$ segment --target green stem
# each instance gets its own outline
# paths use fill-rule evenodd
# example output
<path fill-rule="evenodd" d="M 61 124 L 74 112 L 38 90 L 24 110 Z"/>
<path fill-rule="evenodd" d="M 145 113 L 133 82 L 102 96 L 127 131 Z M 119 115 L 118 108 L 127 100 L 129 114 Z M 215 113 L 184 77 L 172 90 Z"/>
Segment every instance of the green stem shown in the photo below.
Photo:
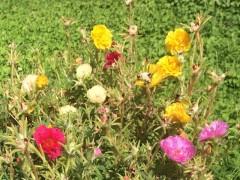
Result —
<path fill-rule="evenodd" d="M 70 66 L 70 70 L 72 73 L 73 67 L 72 57 L 71 46 L 71 35 L 69 26 L 66 26 L 66 33 L 68 44 L 69 59 Z"/>
<path fill-rule="evenodd" d="M 207 112 L 204 116 L 204 120 L 207 121 L 207 120 L 211 115 L 213 111 L 213 107 L 216 94 L 217 88 L 217 86 L 214 86 L 212 91 L 208 99 L 208 101 L 207 108 L 208 106 Z"/>
<path fill-rule="evenodd" d="M 13 180 L 14 180 L 14 169 L 12 163 L 10 163 L 10 179 Z"/>
<path fill-rule="evenodd" d="M 35 179 L 38 180 L 38 174 L 35 166 L 31 158 L 31 156 L 28 150 L 27 151 L 27 146 L 26 149 L 24 153 L 24 154 L 29 162 L 34 175 Z"/>

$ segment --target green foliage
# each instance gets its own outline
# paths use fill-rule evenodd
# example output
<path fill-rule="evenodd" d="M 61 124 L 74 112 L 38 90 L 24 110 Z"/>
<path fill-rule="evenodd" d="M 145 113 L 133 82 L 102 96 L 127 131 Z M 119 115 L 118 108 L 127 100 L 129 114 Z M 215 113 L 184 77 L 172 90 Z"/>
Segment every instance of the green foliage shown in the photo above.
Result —
<path fill-rule="evenodd" d="M 236 131 L 235 125 L 240 123 L 239 109 L 240 99 L 239 100 L 240 76 L 237 70 L 240 69 L 239 55 L 240 41 L 240 15 L 238 11 L 240 5 L 239 1 L 214 1 L 204 0 L 200 1 L 178 0 L 165 1 L 161 0 L 135 0 L 133 8 L 134 18 L 132 24 L 137 25 L 140 37 L 136 39 L 136 55 L 129 54 L 126 49 L 131 46 L 129 42 L 125 43 L 121 35 L 129 25 L 129 9 L 123 0 L 87 1 L 60 1 L 52 0 L 46 1 L 30 0 L 2 0 L 0 8 L 0 63 L 1 67 L 0 78 L 3 85 L 0 90 L 0 125 L 1 129 L 0 136 L 5 136 L 0 141 L 0 179 L 7 179 L 11 174 L 12 165 L 15 169 L 15 178 L 28 178 L 34 176 L 30 165 L 25 156 L 16 145 L 15 139 L 22 140 L 19 136 L 24 133 L 29 143 L 29 151 L 36 166 L 44 179 L 54 178 L 63 179 L 68 176 L 77 179 L 121 179 L 125 174 L 136 179 L 176 178 L 185 176 L 182 167 L 168 159 L 158 149 L 162 131 L 167 131 L 163 127 L 161 118 L 167 102 L 173 101 L 179 90 L 180 81 L 168 81 L 151 93 L 152 98 L 159 100 L 152 103 L 154 107 L 148 124 L 144 124 L 147 95 L 145 90 L 132 87 L 141 66 L 141 62 L 145 59 L 150 59 L 150 63 L 155 63 L 163 56 L 167 54 L 164 48 L 164 41 L 168 31 L 189 23 L 195 19 L 197 13 L 202 12 L 206 17 L 212 16 L 211 20 L 205 25 L 202 34 L 204 38 L 204 55 L 206 66 L 204 71 L 215 71 L 219 74 L 227 73 L 224 83 L 219 87 L 215 101 L 214 110 L 209 120 L 222 119 L 230 124 L 229 141 L 223 141 L 217 157 L 224 157 L 222 161 L 217 161 L 208 172 L 212 171 L 217 179 L 223 179 L 228 175 L 229 179 L 236 179 L 240 177 L 239 164 L 239 147 L 235 147 L 238 143 L 239 131 Z M 99 53 L 100 60 L 96 60 L 95 46 L 84 43 L 80 30 L 85 28 L 89 37 L 92 27 L 97 24 L 105 24 L 113 33 L 113 40 L 123 44 L 126 57 L 136 59 L 137 66 L 129 70 L 125 65 L 118 67 L 124 72 L 112 71 L 102 72 L 104 53 Z M 67 142 L 63 155 L 54 163 L 48 161 L 44 154 L 36 149 L 32 137 L 34 131 L 39 124 L 51 124 L 62 129 L 67 136 Z M 98 106 L 90 103 L 86 96 L 86 90 L 100 82 L 108 88 L 110 100 L 106 105 L 111 109 L 111 115 L 116 114 L 118 118 L 111 120 L 110 124 L 103 124 L 98 113 Z M 47 88 L 29 96 L 18 96 L 21 85 L 21 80 L 29 73 L 39 74 L 46 73 L 50 81 Z M 76 86 L 75 65 L 69 64 L 69 59 L 72 60 L 79 57 L 83 58 L 84 62 L 90 63 L 94 69 L 94 76 L 86 79 L 83 86 Z M 68 40 L 62 20 L 63 16 L 67 18 L 72 17 L 77 21 L 70 26 L 71 40 L 71 55 L 69 51 Z M 58 108 L 67 104 L 77 107 L 77 114 L 71 114 L 67 116 L 59 116 Z M 204 73 L 200 81 L 201 85 L 197 86 L 202 97 L 201 104 L 207 97 L 208 93 L 203 92 L 201 88 L 205 88 L 212 81 Z M 16 43 L 14 67 L 14 87 L 10 81 L 11 75 L 11 50 L 9 46 L 12 41 Z M 104 148 L 104 156 L 93 158 L 93 150 L 99 145 Z M 185 128 L 186 132 L 192 133 L 194 125 L 190 124 Z M 20 125 L 27 127 L 23 133 L 16 127 Z M 28 105 L 27 111 L 23 111 L 23 102 Z M 17 158 L 25 159 L 23 163 L 16 162 Z M 35 111 L 27 113 L 33 106 Z M 128 63 L 127 67 L 132 67 L 133 63 Z M 25 121 L 27 121 L 29 125 L 22 125 Z M 200 163 L 196 159 L 196 164 Z"/>

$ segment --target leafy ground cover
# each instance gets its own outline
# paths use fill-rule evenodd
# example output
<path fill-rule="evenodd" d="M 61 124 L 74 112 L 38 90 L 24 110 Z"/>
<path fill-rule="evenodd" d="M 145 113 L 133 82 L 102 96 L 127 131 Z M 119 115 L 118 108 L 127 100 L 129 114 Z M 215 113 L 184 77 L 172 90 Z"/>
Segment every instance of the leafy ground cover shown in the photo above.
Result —
<path fill-rule="evenodd" d="M 83 44 L 81 40 L 81 29 L 86 29 L 87 33 L 91 31 L 94 25 L 99 24 L 104 24 L 113 32 L 114 41 L 121 41 L 120 34 L 125 32 L 124 28 L 128 28 L 129 20 L 129 8 L 124 1 L 113 1 L 109 0 L 103 1 L 59 1 L 49 0 L 48 2 L 33 0 L 12 1 L 2 0 L 0 7 L 0 14 L 1 18 L 0 25 L 0 62 L 1 66 L 0 77 L 2 83 L 1 122 L 1 126 L 4 126 L 8 117 L 4 107 L 6 102 L 3 96 L 5 90 L 4 85 L 11 77 L 11 67 L 8 60 L 11 52 L 9 45 L 13 42 L 18 45 L 16 49 L 18 53 L 16 65 L 15 66 L 20 77 L 36 71 L 41 65 L 49 79 L 55 78 L 60 69 L 54 61 L 59 59 L 63 61 L 66 51 L 69 47 L 66 35 L 66 30 L 63 24 L 63 16 L 67 18 L 73 18 L 77 21 L 70 26 L 72 57 L 74 59 L 80 56 L 84 59 L 89 58 L 87 61 L 95 56 L 89 57 L 89 51 Z M 218 74 L 228 73 L 224 83 L 220 86 L 215 99 L 214 113 L 211 115 L 211 119 L 222 119 L 228 122 L 232 128 L 240 123 L 239 111 L 240 97 L 239 91 L 240 85 L 240 76 L 238 72 L 240 68 L 239 62 L 240 34 L 239 28 L 240 18 L 239 8 L 240 4 L 238 1 L 202 1 L 198 2 L 185 0 L 177 1 L 144 0 L 134 2 L 133 13 L 134 17 L 132 23 L 138 27 L 138 34 L 140 37 L 136 39 L 136 46 L 138 50 L 138 61 L 141 62 L 146 58 L 155 64 L 166 52 L 164 48 L 164 41 L 168 31 L 183 26 L 179 23 L 187 24 L 195 19 L 197 13 L 202 12 L 206 17 L 213 16 L 206 24 L 202 33 L 204 40 L 205 67 L 207 71 L 214 71 Z M 229 155 L 212 167 L 212 171 L 217 175 L 214 176 L 218 179 L 226 178 L 226 173 L 230 180 L 239 178 L 239 156 L 239 147 L 232 150 Z M 203 86 L 209 84 L 209 79 L 204 75 L 200 82 Z M 231 132 L 228 137 L 234 139 L 237 133 Z M 64 87 L 70 86 L 71 82 L 65 82 Z M 38 112 L 31 119 L 37 118 Z M 140 62 L 138 68 L 139 72 L 141 68 Z M 52 73 L 55 68 L 56 73 Z M 67 66 L 63 63 L 62 67 Z M 6 132 L 3 128 L 2 132 Z"/>

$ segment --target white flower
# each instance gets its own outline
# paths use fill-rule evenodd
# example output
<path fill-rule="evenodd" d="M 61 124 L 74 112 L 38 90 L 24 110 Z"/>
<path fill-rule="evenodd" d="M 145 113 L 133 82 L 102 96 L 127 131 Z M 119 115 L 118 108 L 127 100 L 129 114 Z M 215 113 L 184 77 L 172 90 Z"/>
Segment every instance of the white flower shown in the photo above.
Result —
<path fill-rule="evenodd" d="M 77 110 L 75 107 L 68 105 L 64 106 L 59 108 L 59 114 L 62 115 L 70 113 L 74 113 L 78 111 Z"/>
<path fill-rule="evenodd" d="M 107 92 L 102 86 L 98 85 L 97 85 L 93 87 L 87 91 L 87 96 L 92 103 L 102 103 L 104 102 L 106 98 Z"/>
<path fill-rule="evenodd" d="M 22 82 L 21 92 L 24 93 L 30 93 L 30 92 L 35 90 L 36 88 L 36 81 L 38 76 L 33 74 L 29 75 L 28 74 Z"/>
<path fill-rule="evenodd" d="M 83 64 L 79 65 L 76 71 L 77 71 L 76 75 L 78 80 L 82 80 L 82 79 L 91 75 L 92 71 L 92 67 L 88 64 L 84 63 L 86 64 Z"/>

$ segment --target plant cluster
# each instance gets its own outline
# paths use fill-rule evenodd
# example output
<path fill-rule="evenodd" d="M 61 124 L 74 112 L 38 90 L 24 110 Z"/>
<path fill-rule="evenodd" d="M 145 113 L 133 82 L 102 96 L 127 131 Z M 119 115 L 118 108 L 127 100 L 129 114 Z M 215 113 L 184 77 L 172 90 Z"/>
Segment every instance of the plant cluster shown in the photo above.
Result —
<path fill-rule="evenodd" d="M 130 12 L 129 25 L 118 37 L 119 41 L 115 41 L 115 36 L 106 25 L 94 25 L 91 32 L 81 29 L 80 38 L 83 49 L 88 49 L 80 56 L 74 58 L 71 46 L 71 34 L 70 29 L 76 19 L 63 17 L 62 22 L 66 32 L 68 49 L 56 59 L 52 59 L 50 65 L 38 60 L 37 68 L 32 70 L 31 74 L 20 76 L 14 66 L 19 57 L 15 43 L 10 44 L 9 59 L 11 67 L 11 77 L 6 87 L 3 99 L 6 105 L 6 118 L 2 120 L 1 125 L 3 130 L 0 153 L 0 165 L 1 178 L 36 179 L 122 179 L 126 180 L 135 179 L 213 179 L 212 168 L 215 162 L 219 162 L 220 157 L 227 156 L 229 147 L 233 149 L 239 142 L 239 136 L 228 140 L 227 135 L 234 131 L 239 135 L 239 127 L 230 128 L 226 120 L 217 120 L 211 119 L 217 90 L 227 76 L 226 72 L 220 75 L 215 72 L 206 70 L 203 38 L 201 33 L 204 29 L 204 25 L 211 18 L 205 18 L 202 14 L 198 14 L 195 21 L 167 33 L 165 40 L 166 54 L 156 62 L 146 57 L 143 61 L 139 56 L 136 40 L 141 37 L 138 33 L 138 27 L 133 24 L 133 1 L 125 0 Z M 210 83 L 206 86 L 201 84 L 201 78 L 207 74 L 210 78 Z M 46 74 L 46 68 L 50 68 L 52 73 Z"/>

